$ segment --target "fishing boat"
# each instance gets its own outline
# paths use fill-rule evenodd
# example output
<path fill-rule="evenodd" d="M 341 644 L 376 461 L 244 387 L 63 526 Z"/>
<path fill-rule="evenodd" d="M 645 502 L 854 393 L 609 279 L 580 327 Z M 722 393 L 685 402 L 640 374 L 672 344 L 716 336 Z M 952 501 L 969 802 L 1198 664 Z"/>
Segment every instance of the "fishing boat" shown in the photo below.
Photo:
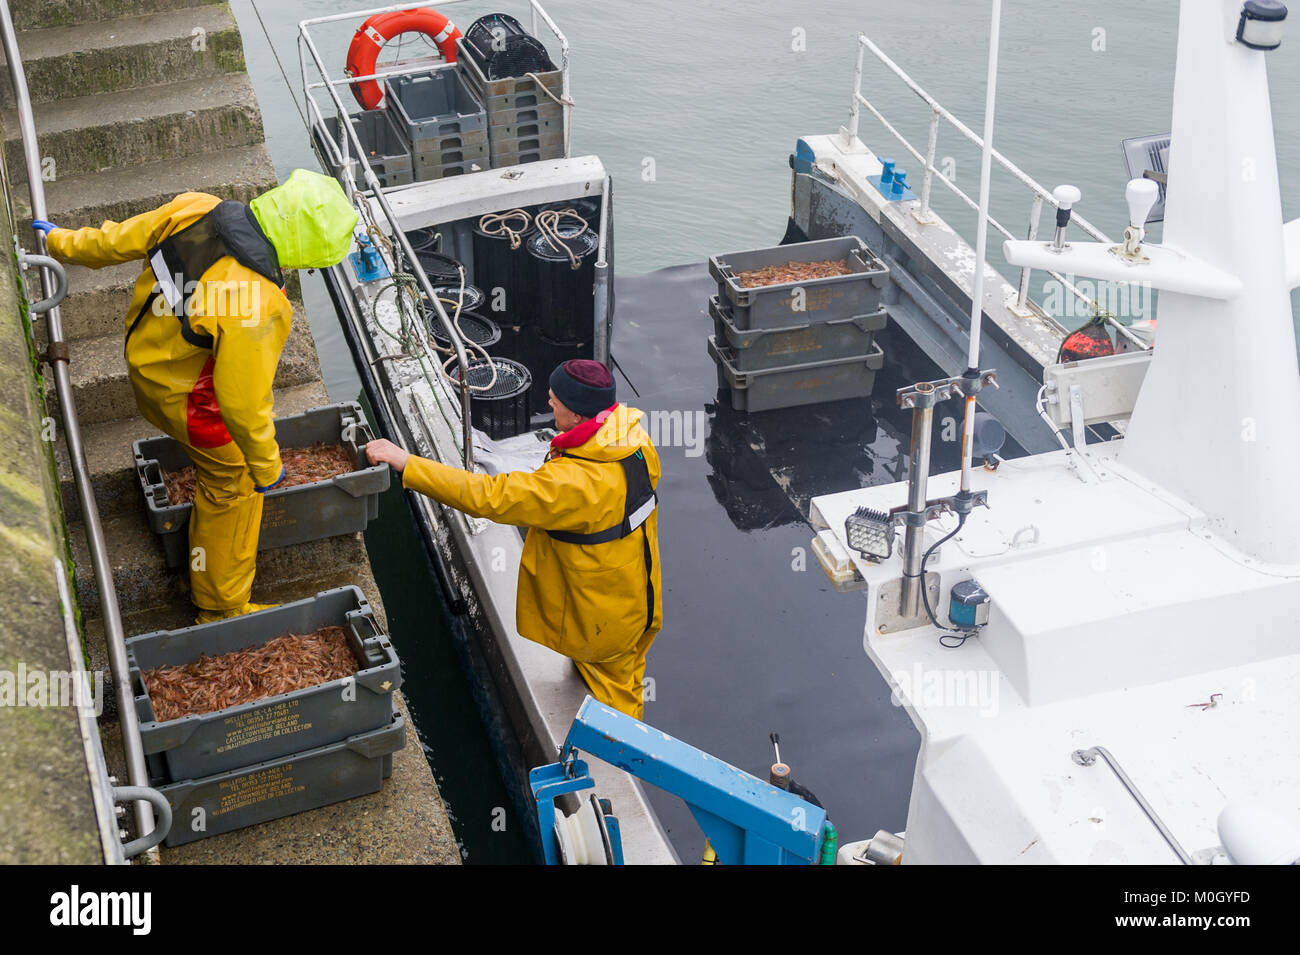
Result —
<path fill-rule="evenodd" d="M 844 838 L 841 863 L 1290 861 L 1300 855 L 1293 814 L 1300 746 L 1289 726 L 1300 663 L 1295 644 L 1300 528 L 1286 479 L 1300 470 L 1300 388 L 1289 290 L 1300 283 L 1300 224 L 1283 224 L 1265 65 L 1280 41 L 1286 8 L 1261 0 L 1181 0 L 1172 137 L 1154 144 L 1125 188 L 1130 214 L 1117 241 L 1077 214 L 1078 189 L 1043 186 L 992 148 L 999 6 L 994 11 L 984 135 L 975 134 L 865 36 L 859 38 L 849 121 L 840 131 L 798 138 L 793 151 L 789 244 L 856 236 L 881 266 L 881 296 L 890 319 L 873 396 L 762 411 L 739 409 L 709 343 L 715 278 L 702 262 L 635 277 L 614 277 L 612 178 L 598 157 L 569 154 L 573 106 L 567 38 L 538 1 L 529 0 L 518 21 L 495 14 L 473 26 L 542 45 L 546 55 L 502 83 L 460 39 L 455 61 L 446 52 L 345 73 L 321 56 L 316 34 L 408 11 L 399 6 L 302 21 L 299 36 L 305 98 L 322 167 L 338 175 L 363 220 L 355 253 L 325 274 L 378 431 L 419 455 L 486 471 L 537 465 L 553 431 L 533 388 L 564 357 L 596 358 L 618 369 L 620 393 L 645 412 L 663 459 L 660 530 L 668 624 L 651 656 L 648 722 L 753 773 L 767 764 L 768 727 L 795 725 L 799 775 L 816 787 Z M 551 838 L 530 800 L 529 770 L 555 762 L 588 692 L 569 661 L 518 636 L 513 622 L 521 533 L 407 494 L 413 519 L 476 662 L 482 706 L 538 843 Z M 1035 269 L 1087 300 L 1071 276 L 1160 291 L 1159 344 L 1100 310 L 1112 356 L 1059 362 L 1067 327 L 1029 294 Z M 591 787 L 616 808 L 622 859 L 643 864 L 692 859 L 702 846 L 675 794 L 659 793 L 592 753 Z M 928 147 L 916 149 L 861 91 L 868 55 L 914 91 L 931 114 Z M 383 83 L 390 103 L 404 104 L 411 163 L 437 166 L 430 179 L 404 173 L 366 133 L 379 120 L 361 85 Z M 420 127 L 417 90 L 465 82 L 487 101 L 481 126 Z M 981 196 L 967 197 L 935 164 L 939 129 L 951 129 L 983 150 Z M 1029 227 L 1015 234 L 988 216 L 990 168 L 995 161 L 1028 193 Z M 513 350 L 505 363 L 489 358 L 463 322 L 469 285 L 498 303 L 496 328 Z M 974 248 L 930 207 L 933 187 L 947 188 L 980 214 Z M 862 115 L 873 114 L 920 166 L 922 182 L 910 184 L 881 145 L 859 138 Z M 896 720 L 886 741 L 864 739 L 854 726 L 865 696 L 888 708 L 890 695 L 913 725 Z M 880 775 L 914 774 L 906 811 L 876 799 Z M 1002 233 L 1017 285 L 985 263 L 988 228 Z M 1163 204 L 1163 242 L 1148 242 L 1145 227 L 1156 203 Z M 1056 214 L 1055 235 L 1037 235 L 1044 207 Z M 547 315 L 549 335 L 527 330 L 536 315 Z M 1170 140 L 1180 159 L 1165 176 Z"/>

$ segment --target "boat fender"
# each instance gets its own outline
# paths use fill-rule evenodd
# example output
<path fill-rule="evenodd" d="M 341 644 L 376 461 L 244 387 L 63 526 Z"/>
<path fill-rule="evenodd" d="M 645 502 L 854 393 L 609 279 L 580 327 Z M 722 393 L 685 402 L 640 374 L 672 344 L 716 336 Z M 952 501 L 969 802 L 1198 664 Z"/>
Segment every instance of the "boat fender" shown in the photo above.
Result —
<path fill-rule="evenodd" d="M 462 35 L 459 29 L 444 15 L 429 7 L 375 14 L 369 18 L 358 28 L 351 42 L 347 56 L 345 74 L 350 77 L 366 76 L 374 73 L 379 52 L 387 41 L 403 33 L 418 32 L 430 38 L 448 63 L 454 63 L 457 58 L 456 42 Z M 353 93 L 360 105 L 367 110 L 378 108 L 385 94 L 377 79 L 352 85 Z"/>

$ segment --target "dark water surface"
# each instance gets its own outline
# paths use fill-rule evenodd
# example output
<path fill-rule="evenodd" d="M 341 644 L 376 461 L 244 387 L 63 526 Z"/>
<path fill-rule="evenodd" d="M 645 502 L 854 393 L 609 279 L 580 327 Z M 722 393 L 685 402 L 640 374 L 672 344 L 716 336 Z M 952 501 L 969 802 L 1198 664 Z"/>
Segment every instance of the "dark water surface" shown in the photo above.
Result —
<path fill-rule="evenodd" d="M 782 755 L 799 781 L 817 793 L 844 838 L 867 838 L 881 828 L 903 829 L 919 737 L 905 711 L 891 704 L 888 686 L 863 651 L 864 596 L 836 593 L 810 551 L 812 532 L 805 518 L 809 497 L 899 480 L 911 421 L 892 406 L 895 387 L 941 374 L 902 334 L 883 336 L 889 367 L 878 376 L 873 397 L 744 415 L 732 411 L 726 393 L 719 397 L 715 369 L 704 342 L 713 329 L 704 309 L 716 286 L 703 266 L 685 266 L 617 281 L 619 324 L 612 347 L 624 375 L 618 382 L 620 399 L 644 411 L 698 416 L 703 423 L 703 448 L 675 439 L 672 429 L 660 425 L 657 444 L 662 464 L 659 528 L 664 589 L 664 626 L 647 659 L 655 697 L 646 704 L 645 721 L 764 779 L 774 758 L 769 733 L 780 733 Z M 699 861 L 704 839 L 682 801 L 653 790 L 651 799 L 684 862 Z M 941 472 L 958 466 L 956 445 L 936 440 L 934 467 Z"/>

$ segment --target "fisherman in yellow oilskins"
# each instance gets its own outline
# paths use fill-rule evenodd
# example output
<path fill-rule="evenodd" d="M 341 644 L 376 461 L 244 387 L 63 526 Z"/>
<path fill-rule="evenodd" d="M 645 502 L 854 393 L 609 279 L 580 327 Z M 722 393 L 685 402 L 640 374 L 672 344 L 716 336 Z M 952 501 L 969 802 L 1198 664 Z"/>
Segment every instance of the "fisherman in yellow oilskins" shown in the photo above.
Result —
<path fill-rule="evenodd" d="M 325 267 L 340 262 L 350 246 L 357 216 L 336 180 L 298 168 L 285 182 L 245 204 L 202 193 L 183 193 L 161 207 L 123 221 L 69 231 L 39 219 L 32 225 L 46 234 L 48 251 L 63 261 L 93 268 L 145 259 L 125 321 L 125 357 L 138 406 L 144 419 L 185 445 L 198 474 L 189 526 L 191 595 L 201 624 L 263 608 L 251 602 L 264 493 L 282 481 L 284 473 L 273 421 L 272 380 L 290 329 L 292 312 L 280 270 Z"/>
<path fill-rule="evenodd" d="M 656 489 L 660 474 L 659 456 L 640 422 L 642 412 L 616 403 L 613 377 L 601 362 L 573 359 L 556 368 L 550 379 L 552 407 L 559 432 L 544 463 L 535 472 L 515 471 L 489 477 L 415 456 L 386 440 L 371 441 L 366 448 L 370 463 L 387 463 L 403 474 L 403 485 L 471 515 L 529 528 L 521 557 L 517 590 L 516 629 L 520 635 L 571 657 L 595 698 L 640 720 L 643 713 L 643 682 L 647 653 L 662 624 L 662 590 L 658 548 Z"/>

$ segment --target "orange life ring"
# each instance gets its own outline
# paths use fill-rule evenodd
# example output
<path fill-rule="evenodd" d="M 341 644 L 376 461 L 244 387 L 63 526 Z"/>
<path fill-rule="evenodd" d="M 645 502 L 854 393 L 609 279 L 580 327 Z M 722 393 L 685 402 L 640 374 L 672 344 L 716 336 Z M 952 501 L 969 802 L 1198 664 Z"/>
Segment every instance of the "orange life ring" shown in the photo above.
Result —
<path fill-rule="evenodd" d="M 389 39 L 407 32 L 422 32 L 434 42 L 447 62 L 455 62 L 457 58 L 456 40 L 463 36 L 449 18 L 430 7 L 376 14 L 366 20 L 358 29 L 351 42 L 347 57 L 345 74 L 349 76 L 366 76 L 374 73 L 379 51 Z M 362 107 L 367 110 L 376 108 L 383 99 L 383 89 L 376 79 L 352 85 L 353 93 Z"/>

